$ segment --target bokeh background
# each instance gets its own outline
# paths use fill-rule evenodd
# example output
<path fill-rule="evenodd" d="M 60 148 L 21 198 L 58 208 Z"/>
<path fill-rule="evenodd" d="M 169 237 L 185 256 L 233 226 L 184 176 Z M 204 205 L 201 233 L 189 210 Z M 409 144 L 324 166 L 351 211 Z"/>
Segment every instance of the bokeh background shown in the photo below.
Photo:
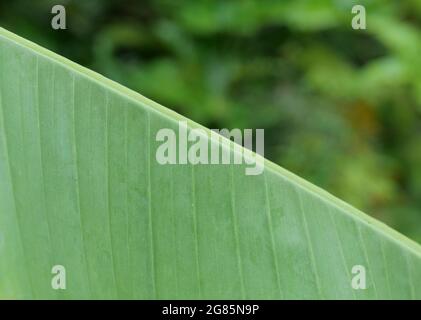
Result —
<path fill-rule="evenodd" d="M 0 25 L 129 87 L 156 101 L 208 127 L 215 128 L 265 128 L 266 157 L 379 219 L 421 243 L 421 0 L 386 1 L 382 0 L 172 0 L 36 0 L 0 1 Z M 56 31 L 51 28 L 51 7 L 56 4 L 66 5 L 67 13 L 67 30 Z M 353 30 L 351 9 L 354 4 L 363 4 L 367 11 L 367 30 Z"/>

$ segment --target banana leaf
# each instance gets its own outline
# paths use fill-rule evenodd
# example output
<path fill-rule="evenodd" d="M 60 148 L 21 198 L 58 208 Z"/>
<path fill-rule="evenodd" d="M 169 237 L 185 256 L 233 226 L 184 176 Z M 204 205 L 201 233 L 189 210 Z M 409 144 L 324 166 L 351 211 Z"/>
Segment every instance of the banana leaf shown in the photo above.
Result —
<path fill-rule="evenodd" d="M 177 129 L 180 121 L 186 121 L 189 132 L 195 129 L 209 130 L 119 84 L 0 28 L 0 299 L 417 299 L 421 298 L 421 247 L 385 225 L 273 163 L 265 159 L 263 174 L 249 175 L 244 174 L 246 164 L 195 164 L 161 165 L 156 160 L 156 151 L 160 144 L 155 137 L 161 128 Z M 65 288 L 54 288 L 55 265 L 65 268 Z M 356 265 L 365 269 L 365 286 L 357 288 L 353 286 Z M 229 142 L 229 152 L 237 153 L 233 143 Z"/>

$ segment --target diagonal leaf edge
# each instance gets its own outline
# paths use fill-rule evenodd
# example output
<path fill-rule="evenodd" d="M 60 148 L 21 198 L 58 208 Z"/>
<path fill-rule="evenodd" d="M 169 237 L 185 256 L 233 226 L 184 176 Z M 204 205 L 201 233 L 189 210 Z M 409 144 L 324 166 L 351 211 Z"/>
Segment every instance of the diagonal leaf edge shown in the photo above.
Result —
<path fill-rule="evenodd" d="M 30 50 L 36 55 L 41 56 L 70 70 L 76 73 L 80 76 L 92 80 L 101 86 L 111 90 L 118 95 L 121 95 L 133 101 L 134 105 L 164 116 L 167 120 L 172 122 L 179 121 L 187 121 L 189 128 L 201 128 L 208 131 L 210 130 L 186 118 L 171 110 L 166 108 L 123 86 L 96 73 L 73 62 L 35 44 L 16 35 L 4 29 L 0 28 L 0 37 L 7 41 L 11 41 L 17 45 Z M 421 259 L 421 246 L 389 227 L 339 199 L 327 192 L 275 164 L 270 161 L 265 159 L 265 169 L 278 176 L 282 179 L 288 181 L 296 187 L 309 193 L 324 203 L 328 202 L 332 206 L 337 208 L 342 214 L 350 216 L 353 220 L 364 225 L 385 237 L 400 247 L 408 250 Z"/>

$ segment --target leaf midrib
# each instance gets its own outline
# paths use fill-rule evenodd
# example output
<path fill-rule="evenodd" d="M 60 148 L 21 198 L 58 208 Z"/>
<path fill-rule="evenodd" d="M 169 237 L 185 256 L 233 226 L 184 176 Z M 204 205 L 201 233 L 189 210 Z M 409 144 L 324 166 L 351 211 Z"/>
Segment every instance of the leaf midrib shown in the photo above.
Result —
<path fill-rule="evenodd" d="M 141 108 L 146 108 L 149 112 L 154 112 L 166 117 L 170 122 L 181 121 L 186 121 L 190 129 L 200 128 L 209 133 L 210 139 L 213 139 L 209 129 L 187 118 L 172 110 L 165 107 L 118 83 L 53 52 L 0 27 L 0 37 L 12 42 L 17 45 L 33 52 L 37 55 L 61 65 L 65 68 L 93 81 L 99 85 L 108 89 L 119 95 L 129 99 L 135 102 L 135 106 Z M 341 212 L 360 222 L 404 248 L 410 251 L 421 259 L 421 245 L 405 236 L 383 223 L 368 215 L 326 191 L 305 180 L 265 158 L 264 160 L 265 170 L 269 169 L 273 173 L 297 187 L 315 196 L 321 200 L 335 207 Z M 221 139 L 226 141 L 231 145 L 235 143 L 223 137 Z M 235 153 L 237 148 L 233 148 Z"/>

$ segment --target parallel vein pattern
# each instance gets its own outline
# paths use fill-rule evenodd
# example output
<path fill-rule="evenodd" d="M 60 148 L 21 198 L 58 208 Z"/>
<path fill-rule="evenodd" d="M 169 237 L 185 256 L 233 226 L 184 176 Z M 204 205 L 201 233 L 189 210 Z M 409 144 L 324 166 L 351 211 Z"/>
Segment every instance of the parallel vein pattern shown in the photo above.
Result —
<path fill-rule="evenodd" d="M 168 128 L 178 132 L 178 121 L 184 118 L 127 89 L 8 32 L 0 28 L 0 298 L 39 299 L 113 298 L 144 299 L 326 299 L 421 298 L 421 251 L 418 245 L 325 192 L 269 162 L 262 175 L 246 176 L 244 165 L 159 165 L 154 157 L 159 143 L 154 140 L 159 129 Z M 352 269 L 356 264 L 366 267 L 367 290 L 354 290 L 351 285 Z M 53 290 L 51 269 L 55 264 L 66 267 L 67 290 Z M 200 126 L 188 121 L 189 130 Z"/>

